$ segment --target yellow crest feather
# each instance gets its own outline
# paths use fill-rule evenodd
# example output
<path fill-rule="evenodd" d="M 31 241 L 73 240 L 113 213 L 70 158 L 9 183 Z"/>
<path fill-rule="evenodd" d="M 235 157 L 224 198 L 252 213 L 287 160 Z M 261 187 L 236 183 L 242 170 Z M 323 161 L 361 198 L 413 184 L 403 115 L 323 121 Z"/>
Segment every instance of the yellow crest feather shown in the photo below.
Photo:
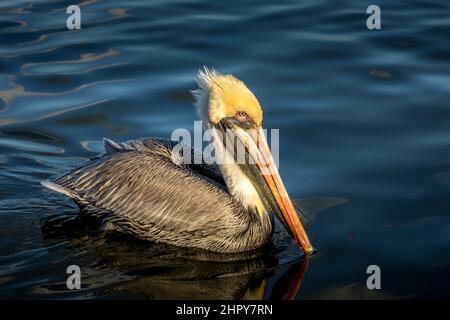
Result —
<path fill-rule="evenodd" d="M 212 69 L 205 68 L 199 71 L 197 81 L 201 89 L 193 93 L 199 103 L 200 95 L 208 93 L 208 97 L 207 116 L 212 123 L 216 123 L 225 117 L 233 117 L 237 112 L 241 111 L 245 112 L 260 126 L 262 122 L 262 109 L 257 99 L 242 81 L 230 74 L 221 74 Z"/>

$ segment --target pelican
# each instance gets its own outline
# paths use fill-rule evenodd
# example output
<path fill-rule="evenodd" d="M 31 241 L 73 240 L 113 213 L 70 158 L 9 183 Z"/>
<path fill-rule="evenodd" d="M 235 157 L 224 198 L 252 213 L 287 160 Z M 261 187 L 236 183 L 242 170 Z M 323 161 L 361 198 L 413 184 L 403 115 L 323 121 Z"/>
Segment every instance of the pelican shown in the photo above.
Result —
<path fill-rule="evenodd" d="M 216 152 L 217 163 L 210 163 L 203 152 L 190 147 L 191 153 L 183 153 L 177 148 L 178 142 L 162 138 L 144 138 L 118 143 L 104 138 L 105 152 L 67 173 L 42 182 L 43 186 L 72 198 L 80 207 L 82 212 L 100 218 L 102 230 L 114 230 L 130 234 L 138 238 L 177 246 L 197 248 L 222 253 L 236 253 L 254 250 L 271 242 L 274 228 L 274 213 L 307 256 L 311 254 L 314 250 L 281 179 L 270 151 L 262 127 L 263 113 L 258 100 L 243 82 L 232 75 L 219 73 L 213 69 L 206 68 L 197 74 L 198 89 L 193 91 L 197 112 L 206 128 L 212 128 L 212 142 Z M 244 150 L 247 161 L 243 164 L 230 155 L 230 151 L 220 133 L 227 135 L 232 132 Z M 206 160 L 199 164 L 195 161 L 185 161 L 187 157 Z"/>

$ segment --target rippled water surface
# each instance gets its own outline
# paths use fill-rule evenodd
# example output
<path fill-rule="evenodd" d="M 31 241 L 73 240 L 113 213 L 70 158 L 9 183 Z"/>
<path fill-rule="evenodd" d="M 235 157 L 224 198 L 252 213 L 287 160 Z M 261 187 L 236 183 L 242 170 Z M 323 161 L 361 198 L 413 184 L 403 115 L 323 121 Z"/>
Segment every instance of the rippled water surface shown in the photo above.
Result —
<path fill-rule="evenodd" d="M 298 299 L 435 298 L 450 297 L 450 5 L 449 1 L 377 1 L 382 11 L 382 30 L 368 31 L 366 25 L 368 1 L 128 1 L 24 1 L 0 1 L 0 297 L 5 298 L 294 298 Z M 280 128 L 280 171 L 291 197 L 308 209 L 312 222 L 308 228 L 318 252 L 310 261 L 301 260 L 299 251 L 281 229 L 276 233 L 272 247 L 251 257 L 219 257 L 140 241 L 118 234 L 100 234 L 77 218 L 78 208 L 69 199 L 42 188 L 39 181 L 72 167 L 102 151 L 102 137 L 119 141 L 146 136 L 169 136 L 174 128 L 192 128 L 195 117 L 189 90 L 195 88 L 194 75 L 204 64 L 236 75 L 246 82 L 263 104 L 266 128 Z M 66 30 L 66 7 L 77 2 L 82 10 L 82 30 Z M 66 268 L 73 263 L 82 269 L 82 289 L 70 291 L 66 286 Z M 366 267 L 373 264 L 380 266 L 382 289 L 371 291 L 366 288 Z"/>

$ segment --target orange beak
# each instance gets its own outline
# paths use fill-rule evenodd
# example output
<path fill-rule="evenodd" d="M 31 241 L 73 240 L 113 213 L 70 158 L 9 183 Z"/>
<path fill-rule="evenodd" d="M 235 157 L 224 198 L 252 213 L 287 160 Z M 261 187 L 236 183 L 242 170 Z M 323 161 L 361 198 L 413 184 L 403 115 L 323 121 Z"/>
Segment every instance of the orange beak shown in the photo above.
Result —
<path fill-rule="evenodd" d="M 250 156 L 253 160 L 264 179 L 276 203 L 276 207 L 272 209 L 276 215 L 306 254 L 309 255 L 313 253 L 314 249 L 310 243 L 309 239 L 290 198 L 282 181 L 268 145 L 263 131 L 261 127 L 245 130 L 238 128 L 234 128 L 234 133 L 245 146 Z"/>

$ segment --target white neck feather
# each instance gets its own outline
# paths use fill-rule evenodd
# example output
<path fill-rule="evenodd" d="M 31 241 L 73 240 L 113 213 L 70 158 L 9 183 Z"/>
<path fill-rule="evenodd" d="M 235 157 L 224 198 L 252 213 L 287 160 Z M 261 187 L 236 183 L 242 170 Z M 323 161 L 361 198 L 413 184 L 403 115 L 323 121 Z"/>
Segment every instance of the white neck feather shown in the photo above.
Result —
<path fill-rule="evenodd" d="M 247 209 L 256 208 L 260 214 L 266 213 L 266 209 L 259 195 L 250 179 L 243 173 L 239 165 L 229 159 L 233 159 L 233 156 L 229 154 L 229 150 L 223 145 L 221 137 L 218 136 L 218 130 L 212 130 L 212 136 L 215 149 L 215 155 L 222 173 L 224 179 L 230 193 L 233 197 Z"/>
<path fill-rule="evenodd" d="M 222 173 L 224 179 L 230 193 L 233 197 L 247 209 L 256 208 L 260 214 L 266 214 L 266 209 L 262 202 L 260 197 L 249 178 L 245 175 L 236 163 L 232 162 L 228 159 L 233 159 L 232 155 L 225 156 L 229 152 L 224 145 L 216 130 L 212 130 L 212 137 L 214 145 L 215 155 Z M 200 72 L 197 81 L 200 88 L 192 91 L 195 101 L 195 105 L 197 113 L 200 118 L 205 129 L 210 129 L 209 112 L 209 101 L 210 95 L 208 81 L 217 74 L 215 70 L 206 69 Z"/>

